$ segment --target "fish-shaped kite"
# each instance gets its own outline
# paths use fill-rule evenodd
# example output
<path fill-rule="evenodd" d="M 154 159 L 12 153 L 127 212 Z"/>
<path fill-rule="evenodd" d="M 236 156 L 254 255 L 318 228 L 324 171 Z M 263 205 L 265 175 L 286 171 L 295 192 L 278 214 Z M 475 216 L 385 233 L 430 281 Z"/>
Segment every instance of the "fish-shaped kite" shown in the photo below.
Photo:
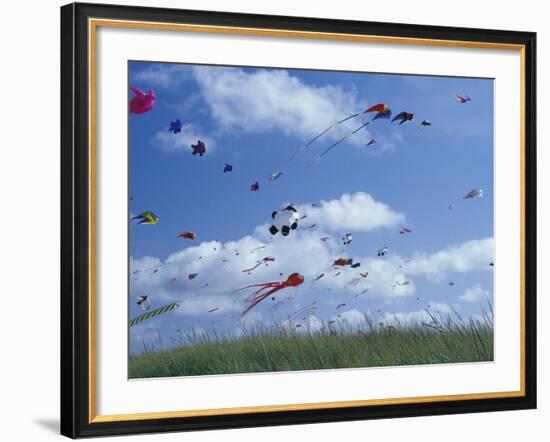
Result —
<path fill-rule="evenodd" d="M 413 113 L 406 112 L 402 112 L 398 114 L 391 120 L 392 123 L 396 121 L 399 121 L 399 125 L 400 125 L 406 122 L 411 121 L 415 118 Z"/>
<path fill-rule="evenodd" d="M 470 191 L 464 196 L 464 199 L 479 198 L 481 198 L 483 195 L 483 190 L 481 189 L 474 189 Z"/>
<path fill-rule="evenodd" d="M 154 91 L 150 90 L 146 93 L 144 93 L 140 90 L 131 86 L 131 91 L 135 94 L 130 103 L 130 113 L 138 114 L 142 114 L 151 110 L 155 106 L 156 100 L 156 95 Z"/>
<path fill-rule="evenodd" d="M 269 181 L 274 181 L 280 178 L 283 174 L 282 172 L 273 172 L 268 178 Z"/>
<path fill-rule="evenodd" d="M 178 237 L 186 239 L 195 240 L 196 236 L 196 235 L 194 232 L 190 231 L 184 231 L 178 235 Z"/>

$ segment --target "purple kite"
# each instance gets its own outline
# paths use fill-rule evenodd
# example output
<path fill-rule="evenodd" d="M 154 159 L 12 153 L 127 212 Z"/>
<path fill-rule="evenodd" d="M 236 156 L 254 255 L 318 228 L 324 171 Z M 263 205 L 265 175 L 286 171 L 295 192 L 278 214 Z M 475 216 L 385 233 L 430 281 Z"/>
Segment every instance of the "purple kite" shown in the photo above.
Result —
<path fill-rule="evenodd" d="M 169 132 L 173 132 L 174 134 L 179 133 L 180 133 L 182 128 L 182 124 L 180 120 L 178 118 L 176 121 L 172 122 L 170 122 L 170 125 Z"/>
<path fill-rule="evenodd" d="M 406 112 L 401 112 L 392 119 L 391 122 L 392 123 L 396 121 L 400 121 L 399 124 L 400 125 L 406 122 L 411 121 L 414 119 L 414 114 Z"/>
<path fill-rule="evenodd" d="M 196 144 L 192 144 L 191 147 L 193 151 L 192 154 L 193 156 L 197 154 L 198 154 L 202 157 L 205 154 L 206 150 L 206 145 L 203 141 L 199 140 L 198 139 Z"/>
<path fill-rule="evenodd" d="M 257 182 L 253 183 L 250 187 L 250 190 L 253 191 L 259 191 L 260 187 L 260 186 L 259 182 Z"/>
<path fill-rule="evenodd" d="M 458 103 L 463 104 L 469 101 L 471 101 L 470 97 L 466 96 L 462 96 L 456 95 L 455 98 Z"/>

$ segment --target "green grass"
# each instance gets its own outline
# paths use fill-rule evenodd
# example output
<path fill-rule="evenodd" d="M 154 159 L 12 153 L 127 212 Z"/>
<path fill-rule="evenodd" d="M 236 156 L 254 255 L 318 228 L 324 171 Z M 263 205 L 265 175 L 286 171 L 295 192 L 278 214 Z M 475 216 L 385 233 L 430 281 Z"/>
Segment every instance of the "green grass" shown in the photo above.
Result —
<path fill-rule="evenodd" d="M 392 366 L 489 361 L 493 361 L 493 326 L 492 315 L 483 314 L 483 320 L 464 319 L 457 315 L 434 315 L 428 312 L 431 321 L 413 324 L 402 324 L 397 321 L 391 326 L 380 324 L 365 314 L 365 321 L 358 327 L 352 328 L 340 323 L 336 326 L 324 324 L 321 330 L 313 332 L 304 325 L 300 329 L 288 327 L 258 324 L 253 327 L 245 329 L 239 338 L 229 334 L 221 334 L 214 330 L 198 333 L 192 330 L 180 337 L 177 343 L 170 348 L 164 348 L 160 336 L 156 345 L 146 345 L 143 354 L 130 356 L 129 363 L 130 378 L 141 378 L 261 372 Z"/>

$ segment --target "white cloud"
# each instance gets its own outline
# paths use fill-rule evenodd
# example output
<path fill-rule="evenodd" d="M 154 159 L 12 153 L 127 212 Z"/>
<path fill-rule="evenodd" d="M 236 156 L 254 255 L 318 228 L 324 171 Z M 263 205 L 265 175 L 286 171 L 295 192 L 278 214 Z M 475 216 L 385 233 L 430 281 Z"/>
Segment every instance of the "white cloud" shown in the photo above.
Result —
<path fill-rule="evenodd" d="M 490 292 L 482 288 L 481 285 L 478 284 L 468 289 L 459 297 L 459 301 L 466 302 L 475 302 L 482 301 L 490 297 Z"/>
<path fill-rule="evenodd" d="M 359 103 L 356 89 L 346 90 L 340 86 L 327 85 L 323 86 L 308 85 L 285 70 L 275 70 L 265 69 L 248 72 L 239 68 L 231 68 L 196 66 L 193 70 L 194 76 L 201 89 L 202 95 L 210 109 L 212 117 L 222 130 L 229 131 L 239 130 L 250 133 L 263 133 L 277 130 L 287 135 L 306 139 L 315 135 L 332 123 L 364 109 L 366 103 Z M 361 125 L 357 117 L 347 128 L 340 126 L 326 134 L 329 139 L 339 138 L 351 128 Z M 366 141 L 368 136 L 366 129 L 350 139 L 350 142 L 363 145 Z"/>
<path fill-rule="evenodd" d="M 363 297 L 394 299 L 409 296 L 417 292 L 413 276 L 441 277 L 446 272 L 462 272 L 492 269 L 487 263 L 491 260 L 493 239 L 487 238 L 453 245 L 434 254 L 417 253 L 410 262 L 392 252 L 383 258 L 346 255 L 339 241 L 320 241 L 328 230 L 339 230 L 344 228 L 368 230 L 392 225 L 403 217 L 366 194 L 344 195 L 339 199 L 323 203 L 310 217 L 323 224 L 323 230 L 298 229 L 286 237 L 268 234 L 268 225 L 257 226 L 253 233 L 237 240 L 224 243 L 213 241 L 193 245 L 170 255 L 158 270 L 132 274 L 132 295 L 149 294 L 153 296 L 155 303 L 182 302 L 176 314 L 192 316 L 205 315 L 213 308 L 220 309 L 209 316 L 216 319 L 228 313 L 234 318 L 247 307 L 247 298 L 255 289 L 234 291 L 247 285 L 275 281 L 282 281 L 292 273 L 298 272 L 306 278 L 304 284 L 295 288 L 289 287 L 272 295 L 276 301 L 288 296 L 294 296 L 293 306 L 302 305 L 306 296 L 324 293 L 320 300 L 341 303 L 343 297 L 364 293 Z M 369 272 L 367 278 L 359 277 L 357 269 L 333 267 L 334 259 L 340 255 L 361 263 L 360 270 Z M 152 269 L 162 263 L 159 259 L 147 256 L 130 262 L 131 271 L 144 268 Z M 336 216 L 342 211 L 351 211 L 353 218 L 365 218 L 365 223 L 347 224 Z M 276 261 L 261 264 L 249 273 L 244 271 L 266 256 L 273 256 Z M 257 308 L 263 312 L 272 301 L 268 299 Z M 199 275 L 193 279 L 187 278 L 192 272 Z M 323 272 L 325 277 L 314 281 Z M 409 281 L 407 285 L 394 284 Z M 260 246 L 266 246 L 260 250 L 255 250 Z M 434 302 L 433 309 L 439 309 Z"/>
<path fill-rule="evenodd" d="M 132 81 L 136 84 L 144 83 L 148 86 L 153 87 L 171 88 L 177 86 L 182 82 L 193 78 L 192 75 L 191 66 L 178 64 L 161 63 L 152 63 L 132 76 Z"/>
<path fill-rule="evenodd" d="M 356 309 L 350 309 L 342 312 L 332 317 L 329 321 L 335 321 L 338 325 L 342 325 L 354 329 L 366 329 L 367 323 L 364 313 Z"/>
<path fill-rule="evenodd" d="M 321 201 L 320 207 L 301 207 L 300 211 L 308 214 L 308 222 L 317 223 L 325 229 L 332 231 L 370 231 L 384 227 L 394 227 L 405 222 L 405 216 L 393 210 L 385 204 L 374 199 L 370 194 L 362 192 L 358 192 L 352 195 L 344 194 L 338 199 L 327 201 Z"/>
<path fill-rule="evenodd" d="M 432 254 L 418 253 L 414 255 L 412 261 L 406 264 L 406 269 L 407 273 L 414 275 L 422 274 L 437 277 L 443 277 L 446 273 L 453 272 L 464 273 L 479 270 L 490 270 L 489 264 L 493 259 L 493 255 L 494 241 L 492 237 L 477 240 L 473 240 L 458 244 L 452 245 L 442 250 Z"/>
<path fill-rule="evenodd" d="M 171 152 L 178 151 L 186 151 L 190 154 L 192 152 L 191 145 L 196 143 L 199 138 L 206 143 L 207 149 L 206 155 L 215 148 L 215 140 L 195 128 L 193 124 L 183 124 L 181 132 L 175 134 L 166 130 L 155 133 L 151 139 L 151 144 L 165 151 Z"/>
<path fill-rule="evenodd" d="M 439 320 L 440 318 L 452 312 L 452 310 L 448 304 L 431 301 L 428 309 L 408 312 L 402 312 L 386 313 L 380 318 L 384 325 L 390 325 L 396 327 L 404 327 L 422 325 L 422 323 L 428 324 L 432 324 L 433 322 L 432 316 Z"/>

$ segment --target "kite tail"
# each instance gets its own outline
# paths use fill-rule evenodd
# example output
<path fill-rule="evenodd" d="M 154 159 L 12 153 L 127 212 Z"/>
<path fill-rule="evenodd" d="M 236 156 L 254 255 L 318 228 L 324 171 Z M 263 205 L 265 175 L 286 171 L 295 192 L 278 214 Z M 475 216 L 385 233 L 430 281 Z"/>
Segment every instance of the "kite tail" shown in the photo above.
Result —
<path fill-rule="evenodd" d="M 259 266 L 260 266 L 262 262 L 258 262 L 257 264 L 252 267 L 251 268 L 242 270 L 242 272 L 247 273 L 245 272 L 250 272 L 254 270 Z"/>
<path fill-rule="evenodd" d="M 241 317 L 242 317 L 258 304 L 269 296 L 273 293 L 281 289 L 281 287 L 274 287 L 268 291 L 263 294 L 256 294 L 259 292 L 257 292 L 253 295 L 257 295 L 250 301 L 250 305 L 245 309 L 241 315 Z"/>
<path fill-rule="evenodd" d="M 269 286 L 273 284 L 280 284 L 277 282 L 271 282 L 267 283 L 262 283 L 249 285 L 235 290 L 234 289 L 233 293 L 238 292 L 244 290 L 248 288 L 259 287 Z"/>
<path fill-rule="evenodd" d="M 347 121 L 360 115 L 359 113 L 356 113 L 345 118 L 332 124 L 329 126 L 323 131 L 308 142 L 302 146 L 297 149 L 291 156 L 289 159 L 289 161 L 293 159 L 297 154 L 305 149 L 314 142 L 329 131 L 340 124 L 341 124 Z"/>
<path fill-rule="evenodd" d="M 316 158 L 308 164 L 308 167 L 313 165 L 332 149 L 342 142 L 356 133 L 365 127 L 370 124 L 370 121 L 365 123 L 356 129 L 339 140 L 332 145 L 323 152 Z"/>

